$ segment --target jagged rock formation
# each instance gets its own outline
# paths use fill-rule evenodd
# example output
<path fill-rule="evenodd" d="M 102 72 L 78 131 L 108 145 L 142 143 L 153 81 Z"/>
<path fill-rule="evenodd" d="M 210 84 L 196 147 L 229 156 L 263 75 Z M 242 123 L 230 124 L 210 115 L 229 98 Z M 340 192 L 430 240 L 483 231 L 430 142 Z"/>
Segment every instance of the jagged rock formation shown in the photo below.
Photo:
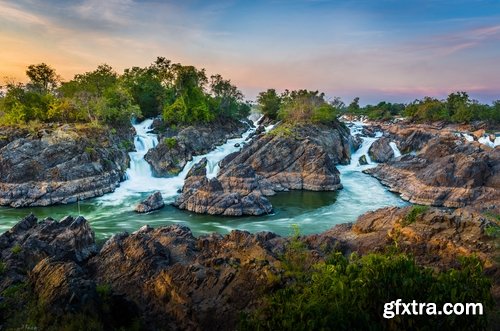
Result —
<path fill-rule="evenodd" d="M 75 202 L 79 199 L 85 199 L 101 195 L 113 191 L 124 178 L 124 174 L 128 166 L 129 158 L 124 145 L 129 145 L 133 134 L 127 130 L 118 134 L 111 133 L 107 130 L 87 127 L 79 128 L 68 124 L 55 128 L 49 126 L 35 133 L 23 131 L 8 132 L 9 136 L 0 145 L 0 205 L 8 205 L 14 207 L 43 206 Z M 3 137 L 3 132 L 10 130 L 3 128 L 0 133 Z"/>
<path fill-rule="evenodd" d="M 156 176 L 165 176 L 177 173 L 181 171 L 188 161 L 192 160 L 193 156 L 204 154 L 215 148 L 215 146 L 222 144 L 229 139 L 241 136 L 245 131 L 249 129 L 249 124 L 234 120 L 228 120 L 211 123 L 204 125 L 199 125 L 189 126 L 178 130 L 167 129 L 159 134 L 159 144 L 145 155 L 145 160 L 152 166 L 153 172 Z"/>
<path fill-rule="evenodd" d="M 160 192 L 155 192 L 139 204 L 136 206 L 135 211 L 139 213 L 146 213 L 163 208 L 165 205 L 163 198 Z"/>
<path fill-rule="evenodd" d="M 32 296 L 44 304 L 49 316 L 60 318 L 66 314 L 84 313 L 86 317 L 99 316 L 107 329 L 130 326 L 135 318 L 141 322 L 141 329 L 150 330 L 164 329 L 175 330 L 234 330 L 237 326 L 241 312 L 248 312 L 256 308 L 262 299 L 260 290 L 273 286 L 269 279 L 275 278 L 282 270 L 281 258 L 290 240 L 268 232 L 253 234 L 242 231 L 234 231 L 224 236 L 216 234 L 194 237 L 188 228 L 178 225 L 153 229 L 146 226 L 131 234 L 125 233 L 114 235 L 97 251 L 92 232 L 85 219 L 68 217 L 58 222 L 48 219 L 39 223 L 30 215 L 11 230 L 0 236 L 0 255 L 4 267 L 0 279 L 0 293 L 17 284 L 25 283 Z M 412 207 L 402 208 L 389 207 L 362 215 L 356 223 L 339 225 L 323 233 L 299 238 L 306 244 L 309 263 L 320 261 L 336 249 L 345 254 L 356 251 L 362 254 L 374 251 L 381 251 L 397 242 L 400 249 L 413 254 L 418 262 L 424 265 L 444 269 L 457 266 L 457 256 L 475 254 L 484 262 L 487 273 L 494 279 L 493 295 L 500 299 L 500 276 L 497 263 L 498 257 L 495 240 L 486 230 L 498 226 L 480 214 L 462 209 L 451 211 L 434 208 L 421 211 L 409 223 L 407 219 Z M 26 307 L 26 296 L 18 296 L 19 307 Z"/>
<path fill-rule="evenodd" d="M 270 203 L 259 190 L 259 185 L 255 177 L 255 172 L 249 167 L 244 167 L 235 175 L 238 177 L 233 177 L 232 174 L 228 174 L 223 178 L 213 178 L 209 180 L 206 176 L 206 169 L 207 161 L 205 157 L 201 161 L 192 168 L 186 177 L 182 193 L 176 200 L 174 204 L 179 208 L 189 210 L 198 213 L 204 213 L 214 215 L 234 216 L 251 215 L 260 215 L 272 212 L 272 207 Z M 237 178 L 236 183 L 233 178 Z"/>
<path fill-rule="evenodd" d="M 392 191 L 400 193 L 403 199 L 414 203 L 437 206 L 454 207 L 461 207 L 473 205 L 482 210 L 493 209 L 498 212 L 500 197 L 500 148 L 493 149 L 475 142 L 470 144 L 452 135 L 443 135 L 429 141 L 425 147 L 416 155 L 405 155 L 398 159 L 365 171 L 377 178 Z"/>
<path fill-rule="evenodd" d="M 174 204 L 180 208 L 200 213 L 237 216 L 246 215 L 260 215 L 271 212 L 272 208 L 269 202 L 264 196 L 272 195 L 279 191 L 294 190 L 330 191 L 342 188 L 338 171 L 334 165 L 340 162 L 345 163 L 349 161 L 350 153 L 350 136 L 346 127 L 338 123 L 335 127 L 319 126 L 297 126 L 291 129 L 291 134 L 269 134 L 260 136 L 238 153 L 233 153 L 227 156 L 220 164 L 220 171 L 217 177 L 209 180 L 205 176 L 205 165 L 206 161 L 202 161 L 187 177 L 182 193 Z"/>

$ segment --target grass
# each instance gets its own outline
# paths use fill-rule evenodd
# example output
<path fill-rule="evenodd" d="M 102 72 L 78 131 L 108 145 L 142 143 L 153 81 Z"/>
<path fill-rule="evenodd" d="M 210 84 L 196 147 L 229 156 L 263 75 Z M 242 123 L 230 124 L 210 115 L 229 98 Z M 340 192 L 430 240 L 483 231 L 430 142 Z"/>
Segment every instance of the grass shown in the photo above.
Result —
<path fill-rule="evenodd" d="M 414 205 L 403 219 L 401 223 L 403 227 L 411 224 L 415 222 L 416 222 L 418 216 L 424 213 L 429 210 L 429 206 L 418 205 Z"/>

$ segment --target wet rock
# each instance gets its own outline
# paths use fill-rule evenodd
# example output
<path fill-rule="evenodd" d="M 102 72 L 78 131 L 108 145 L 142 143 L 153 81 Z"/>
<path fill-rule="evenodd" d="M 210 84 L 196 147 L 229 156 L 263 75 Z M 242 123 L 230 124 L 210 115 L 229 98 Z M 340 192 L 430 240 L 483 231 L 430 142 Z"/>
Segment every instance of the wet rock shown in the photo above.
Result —
<path fill-rule="evenodd" d="M 403 198 L 414 203 L 437 206 L 456 207 L 472 206 L 482 210 L 491 209 L 498 210 L 498 201 L 500 201 L 500 150 L 491 148 L 475 142 L 473 144 L 464 142 L 452 135 L 434 138 L 416 155 L 405 155 L 398 159 L 365 171 L 377 178 L 392 191 L 400 193 Z"/>
<path fill-rule="evenodd" d="M 296 190 L 331 191 L 342 188 L 340 181 L 340 175 L 335 166 L 336 162 L 348 160 L 350 156 L 350 136 L 344 136 L 345 126 L 338 124 L 338 127 L 316 126 L 299 126 L 294 128 L 294 133 L 290 135 L 263 135 L 244 148 L 239 152 L 228 155 L 225 159 L 220 162 L 220 171 L 216 178 L 206 179 L 206 160 L 202 160 L 196 165 L 192 174 L 188 174 L 181 194 L 173 204 L 177 207 L 198 213 L 206 213 L 216 215 L 238 216 L 247 215 L 260 215 L 272 212 L 272 206 L 266 197 L 280 191 Z M 337 137 L 340 141 L 331 142 L 332 137 Z M 318 132 L 324 132 L 325 137 L 318 136 Z"/>
<path fill-rule="evenodd" d="M 359 159 L 358 161 L 360 165 L 364 165 L 368 164 L 367 160 L 366 155 L 362 155 Z"/>
<path fill-rule="evenodd" d="M 388 161 L 394 157 L 394 152 L 390 145 L 391 140 L 386 137 L 382 137 L 372 143 L 370 147 L 368 152 L 372 161 L 383 163 Z"/>
<path fill-rule="evenodd" d="M 234 146 L 234 147 L 239 148 L 241 145 L 238 143 L 237 142 Z"/>
<path fill-rule="evenodd" d="M 0 205 L 8 205 L 12 207 L 44 206 L 71 203 L 81 200 L 98 196 L 111 192 L 125 179 L 124 175 L 129 163 L 127 151 L 122 148 L 122 142 L 126 140 L 131 141 L 132 133 L 127 130 L 116 134 L 99 129 L 87 127 L 79 128 L 69 125 L 65 125 L 57 128 L 47 127 L 34 134 L 23 133 L 8 139 L 11 141 L 0 149 Z"/>
<path fill-rule="evenodd" d="M 176 143 L 174 146 L 170 145 L 161 137 L 158 145 L 146 153 L 145 160 L 151 165 L 154 175 L 161 177 L 176 174 L 181 171 L 188 161 L 192 160 L 193 156 L 199 155 L 207 153 L 213 149 L 218 145 L 225 143 L 228 139 L 239 137 L 249 128 L 248 124 L 235 120 L 223 120 L 225 121 L 214 122 L 207 125 L 200 125 L 190 126 L 179 129 L 175 135 L 169 136 L 169 138 L 174 139 Z"/>
<path fill-rule="evenodd" d="M 135 211 L 139 213 L 146 213 L 163 208 L 165 205 L 163 198 L 160 192 L 155 192 L 146 199 L 136 206 Z"/>
<path fill-rule="evenodd" d="M 266 214 L 272 212 L 272 207 L 270 203 L 259 190 L 259 184 L 252 168 L 242 165 L 236 169 L 232 169 L 223 177 L 213 178 L 209 180 L 206 176 L 206 168 L 207 160 L 204 158 L 192 168 L 186 177 L 184 186 L 181 194 L 173 204 L 177 207 L 198 213 L 229 216 L 256 215 Z"/>

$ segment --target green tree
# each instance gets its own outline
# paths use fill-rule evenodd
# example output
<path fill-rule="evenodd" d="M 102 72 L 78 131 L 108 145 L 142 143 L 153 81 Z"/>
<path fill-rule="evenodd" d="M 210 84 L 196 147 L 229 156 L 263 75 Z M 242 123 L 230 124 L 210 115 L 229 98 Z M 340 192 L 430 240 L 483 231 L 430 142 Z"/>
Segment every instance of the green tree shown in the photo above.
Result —
<path fill-rule="evenodd" d="M 57 87 L 59 80 L 59 78 L 54 69 L 45 63 L 34 65 L 29 65 L 26 71 L 26 74 L 30 80 L 27 86 L 28 89 L 38 92 L 43 93 L 47 93 L 51 91 Z"/>
<path fill-rule="evenodd" d="M 257 101 L 260 109 L 262 113 L 272 119 L 276 119 L 281 106 L 282 101 L 281 97 L 277 94 L 275 89 L 269 89 L 264 92 L 260 92 L 257 97 Z"/>

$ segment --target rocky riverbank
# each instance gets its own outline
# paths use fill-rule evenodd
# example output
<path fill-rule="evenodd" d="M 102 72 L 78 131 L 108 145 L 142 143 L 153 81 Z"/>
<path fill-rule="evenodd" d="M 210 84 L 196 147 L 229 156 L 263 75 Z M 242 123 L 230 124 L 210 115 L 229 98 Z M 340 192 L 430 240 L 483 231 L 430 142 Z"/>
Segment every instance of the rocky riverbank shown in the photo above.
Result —
<path fill-rule="evenodd" d="M 448 128 L 441 130 L 420 125 L 410 126 L 390 125 L 386 124 L 382 126 L 385 136 L 372 145 L 378 157 L 376 160 L 386 163 L 365 171 L 379 180 L 392 191 L 401 194 L 402 198 L 413 203 L 436 206 L 455 207 L 473 206 L 479 210 L 490 210 L 499 214 L 498 200 L 500 202 L 500 148 L 493 148 L 475 141 L 469 141 Z M 389 144 L 390 140 L 395 143 L 404 155 L 395 159 Z"/>
<path fill-rule="evenodd" d="M 249 129 L 250 123 L 230 119 L 223 120 L 219 120 L 205 125 L 201 124 L 180 128 L 175 128 L 165 127 L 165 124 L 160 120 L 156 120 L 153 124 L 154 132 L 158 133 L 159 137 L 159 144 L 145 155 L 145 159 L 151 166 L 155 175 L 160 177 L 175 174 L 181 171 L 188 161 L 192 160 L 193 156 L 204 154 L 212 150 L 218 145 L 225 143 L 228 139 L 240 137 L 243 133 Z"/>
<path fill-rule="evenodd" d="M 124 178 L 125 172 L 129 164 L 129 158 L 127 152 L 133 147 L 132 140 L 134 133 L 128 127 L 118 131 L 87 125 L 71 125 L 67 124 L 58 126 L 45 125 L 41 128 L 23 129 L 0 127 L 0 205 L 5 205 L 13 207 L 44 206 L 56 204 L 64 204 L 105 194 L 114 190 Z"/>
<path fill-rule="evenodd" d="M 284 271 L 282 257 L 291 240 L 268 232 L 253 234 L 236 230 L 225 236 L 214 234 L 194 237 L 189 229 L 179 225 L 153 229 L 147 226 L 131 234 L 124 233 L 115 235 L 101 245 L 96 244 L 92 230 L 85 219 L 67 217 L 59 222 L 49 219 L 38 222 L 35 217 L 29 216 L 0 237 L 0 254 L 2 265 L 0 276 L 0 302 L 9 303 L 1 305 L 0 324 L 7 327 L 18 327 L 14 322 L 23 323 L 30 318 L 44 316 L 42 323 L 87 323 L 81 325 L 101 325 L 105 330 L 135 325 L 147 330 L 165 329 L 178 330 L 232 330 L 236 328 L 242 312 L 251 312 L 261 304 L 263 291 L 272 286 L 283 286 L 272 281 Z M 361 216 L 356 223 L 339 225 L 324 233 L 300 238 L 306 245 L 309 263 L 321 261 L 333 251 L 339 251 L 347 255 L 355 251 L 361 254 L 383 250 L 397 242 L 400 249 L 414 254 L 418 262 L 424 265 L 444 269 L 457 266 L 457 256 L 475 254 L 485 263 L 486 271 L 495 281 L 492 293 L 499 299 L 498 248 L 492 233 L 498 232 L 498 226 L 484 216 L 468 210 L 447 211 L 435 208 L 415 211 L 409 208 L 386 208 Z"/>
<path fill-rule="evenodd" d="M 342 188 L 338 171 L 334 165 L 349 163 L 353 141 L 348 129 L 342 123 L 336 122 L 330 125 L 314 125 L 278 126 L 268 133 L 256 136 L 251 143 L 240 151 L 229 155 L 220 164 L 220 170 L 216 178 L 207 179 L 205 170 L 206 160 L 202 160 L 187 177 L 181 194 L 174 204 L 180 208 L 199 213 L 236 216 L 247 215 L 260 215 L 268 213 L 273 209 L 266 197 L 281 191 L 295 190 L 334 191 Z"/>

